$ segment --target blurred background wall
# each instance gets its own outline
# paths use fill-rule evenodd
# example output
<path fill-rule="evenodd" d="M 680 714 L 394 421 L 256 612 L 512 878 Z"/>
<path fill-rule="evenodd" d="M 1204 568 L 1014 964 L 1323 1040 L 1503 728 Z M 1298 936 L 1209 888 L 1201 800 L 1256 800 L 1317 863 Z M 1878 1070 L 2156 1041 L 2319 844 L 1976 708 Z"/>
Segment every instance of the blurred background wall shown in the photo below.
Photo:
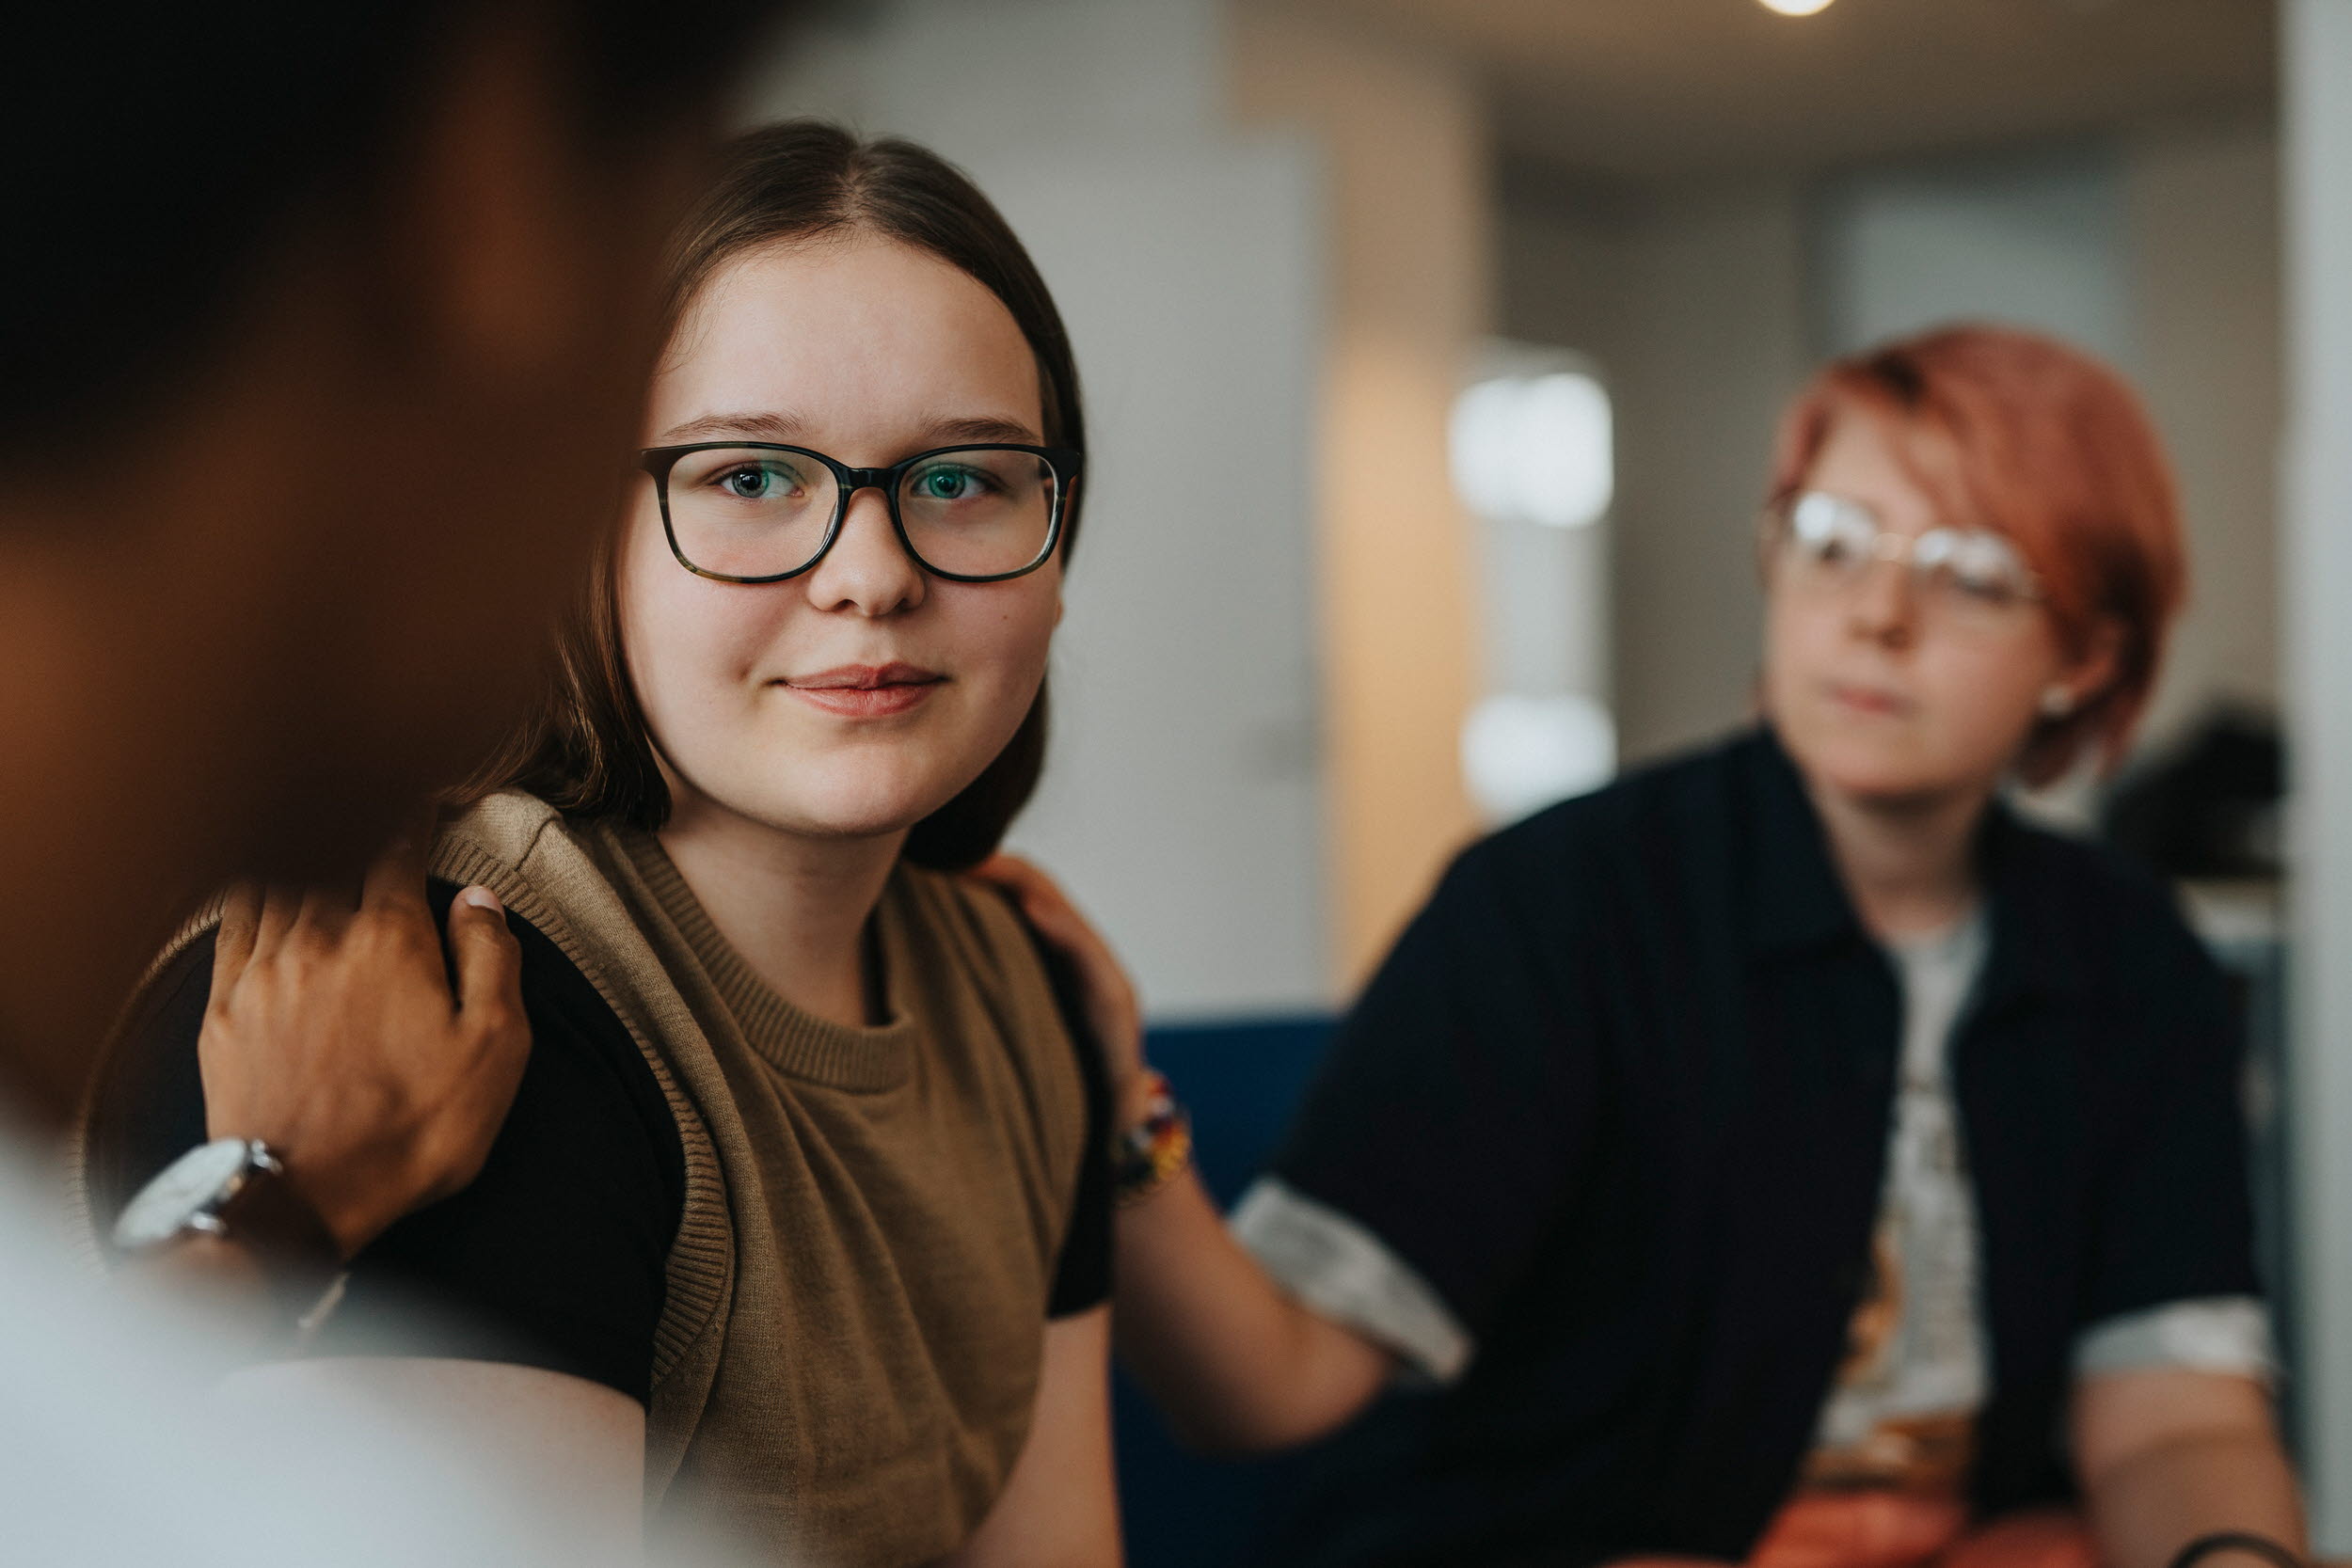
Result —
<path fill-rule="evenodd" d="M 2290 893 L 2260 874 L 2190 889 L 2199 916 L 2249 978 L 2262 1035 L 2268 1226 L 2298 1335 L 2295 1406 L 2331 1549 L 2352 1549 L 2352 0 L 1841 0 L 1802 20 L 1742 0 L 882 0 L 850 8 L 758 96 L 756 113 L 817 112 L 925 139 L 973 170 L 1033 246 L 1071 321 L 1095 420 L 1088 516 L 1054 673 L 1057 731 L 1048 783 L 1015 840 L 1062 876 L 1131 958 L 1156 1022 L 1217 1029 L 1327 1016 L 1362 978 L 1454 849 L 1486 822 L 1725 730 L 1749 712 L 1759 610 L 1749 542 L 1776 412 L 1820 357 L 1955 316 L 2041 325 L 2108 356 L 2140 386 L 2178 463 L 2197 585 L 2141 746 L 2143 769 L 2226 710 L 2291 742 Z M 1573 518 L 1525 516 L 1461 491 L 1449 471 L 1473 383 L 1599 399 L 1597 505 Z M 2103 800 L 2087 778 L 2040 804 L 2089 830 Z"/>

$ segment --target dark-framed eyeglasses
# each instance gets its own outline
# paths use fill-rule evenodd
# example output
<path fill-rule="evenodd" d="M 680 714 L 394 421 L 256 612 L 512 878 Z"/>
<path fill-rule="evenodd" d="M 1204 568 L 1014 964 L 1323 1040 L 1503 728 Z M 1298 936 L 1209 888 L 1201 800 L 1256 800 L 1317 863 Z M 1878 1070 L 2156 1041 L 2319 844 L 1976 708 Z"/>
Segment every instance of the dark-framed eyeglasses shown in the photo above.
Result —
<path fill-rule="evenodd" d="M 867 487 L 882 492 L 894 531 L 910 558 L 932 576 L 959 582 L 991 582 L 1018 578 L 1041 568 L 1058 546 L 1070 498 L 1083 465 L 1079 451 L 1001 442 L 926 450 L 884 468 L 856 468 L 811 449 L 758 442 L 700 442 L 644 450 L 639 466 L 654 479 L 671 554 L 685 570 L 717 580 L 751 584 L 783 581 L 813 570 L 838 538 L 851 496 Z"/>
<path fill-rule="evenodd" d="M 1794 569 L 1802 585 L 1828 592 L 1841 592 L 1859 582 L 1876 562 L 1888 562 L 1907 569 L 1920 587 L 1923 601 L 1966 622 L 1986 622 L 2005 618 L 2045 597 L 2043 586 L 2011 539 L 1987 528 L 1942 526 L 1911 536 L 1887 529 L 1875 510 L 1863 502 L 1821 490 L 1805 490 L 1766 510 L 1762 521 L 1764 537 Z"/>

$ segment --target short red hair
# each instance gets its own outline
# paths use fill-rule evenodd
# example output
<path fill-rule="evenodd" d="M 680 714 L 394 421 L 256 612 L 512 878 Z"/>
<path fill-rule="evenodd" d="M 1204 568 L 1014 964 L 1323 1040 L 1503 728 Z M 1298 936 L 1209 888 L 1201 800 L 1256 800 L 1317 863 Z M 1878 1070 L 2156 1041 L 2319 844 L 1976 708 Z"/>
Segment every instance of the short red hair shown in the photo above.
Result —
<path fill-rule="evenodd" d="M 2088 745 L 2110 770 L 2122 758 L 2154 685 L 2170 626 L 2185 597 L 2187 570 L 2175 483 L 2161 443 L 2139 400 L 2119 374 L 2089 356 L 2046 337 L 2010 328 L 1968 325 L 1944 327 L 1829 363 L 1800 394 L 1782 420 L 1773 461 L 1771 498 L 1777 503 L 1800 491 L 1836 420 L 1851 412 L 1869 413 L 1901 431 L 1939 437 L 1955 461 L 1913 470 L 1956 519 L 1991 528 L 2012 539 L 2040 578 L 2061 643 L 2079 655 L 2105 620 L 2120 633 L 2116 678 L 2073 715 L 2039 725 L 2019 762 L 2028 784 L 2045 784 L 2064 775 Z"/>

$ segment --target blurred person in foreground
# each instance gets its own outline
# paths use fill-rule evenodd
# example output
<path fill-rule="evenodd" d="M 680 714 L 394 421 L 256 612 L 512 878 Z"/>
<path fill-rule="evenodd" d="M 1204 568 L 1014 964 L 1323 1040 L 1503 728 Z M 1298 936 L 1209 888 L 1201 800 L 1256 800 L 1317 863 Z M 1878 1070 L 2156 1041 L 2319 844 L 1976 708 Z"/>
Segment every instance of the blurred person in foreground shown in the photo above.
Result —
<path fill-rule="evenodd" d="M 1182 1121 L 1140 1056 L 1135 1003 L 1109 955 L 1035 872 L 1000 865 L 1041 926 L 1087 960 L 1137 1158 L 1118 1224 L 1118 1345 L 1181 1433 L 1221 1450 L 1276 1449 L 1330 1433 L 1400 1389 L 1330 1449 L 1273 1559 L 1286 1564 L 1564 1564 L 1674 1559 L 1810 1568 L 1899 1564 L 2291 1564 L 2303 1547 L 2297 1496 L 2273 1421 L 2271 1342 L 2251 1261 L 2238 1025 L 2223 978 L 2160 886 L 2098 849 L 2025 825 L 2000 793 L 2122 752 L 2154 679 L 2185 578 L 2172 481 L 2137 401 L 2112 373 L 2045 339 L 1955 327 L 1831 364 L 1797 400 L 1783 424 L 1759 544 L 1767 603 L 1760 726 L 1502 831 L 1460 856 L 1355 1006 L 1281 1153 L 1227 1223 L 1183 1163 Z"/>
<path fill-rule="evenodd" d="M 413 803 L 468 766 L 521 698 L 564 573 L 593 544 L 580 519 L 613 511 L 623 474 L 609 454 L 631 429 L 657 340 L 660 244 L 694 185 L 733 55 L 767 8 L 561 0 L 515 4 L 356 2 L 321 7 L 45 8 L 13 31 L 0 73 L 9 209 L 0 327 L 0 808 L 12 827 L 0 847 L 0 1399 L 11 1425 L 0 1485 L 10 1559 L 49 1563 L 538 1561 L 539 1538 L 442 1455 L 355 1415 L 307 1421 L 233 1412 L 204 1398 L 208 1380 L 309 1305 L 342 1260 L 401 1213 L 461 1186 L 482 1161 L 524 1065 L 514 942 L 486 889 L 459 894 L 444 929 L 428 910 L 416 849 L 364 866 Z M 242 872 L 342 890 L 238 900 L 243 1013 L 207 1041 L 215 1150 L 151 1201 L 150 1273 L 211 1300 L 227 1318 L 101 1297 L 51 1232 L 33 1184 L 116 1006 L 156 941 L 200 891 Z M 296 1000 L 282 980 L 329 952 L 349 958 L 348 986 Z"/>

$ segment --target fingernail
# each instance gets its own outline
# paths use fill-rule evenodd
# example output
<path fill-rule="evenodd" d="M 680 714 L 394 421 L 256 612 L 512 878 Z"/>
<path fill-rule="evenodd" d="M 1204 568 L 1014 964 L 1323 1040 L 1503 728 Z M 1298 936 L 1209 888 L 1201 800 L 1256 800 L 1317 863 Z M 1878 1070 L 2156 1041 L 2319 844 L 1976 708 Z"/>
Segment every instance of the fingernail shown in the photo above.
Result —
<path fill-rule="evenodd" d="M 476 885 L 466 889 L 458 895 L 458 901 L 497 913 L 503 913 L 503 906 L 496 895 L 488 887 Z"/>

